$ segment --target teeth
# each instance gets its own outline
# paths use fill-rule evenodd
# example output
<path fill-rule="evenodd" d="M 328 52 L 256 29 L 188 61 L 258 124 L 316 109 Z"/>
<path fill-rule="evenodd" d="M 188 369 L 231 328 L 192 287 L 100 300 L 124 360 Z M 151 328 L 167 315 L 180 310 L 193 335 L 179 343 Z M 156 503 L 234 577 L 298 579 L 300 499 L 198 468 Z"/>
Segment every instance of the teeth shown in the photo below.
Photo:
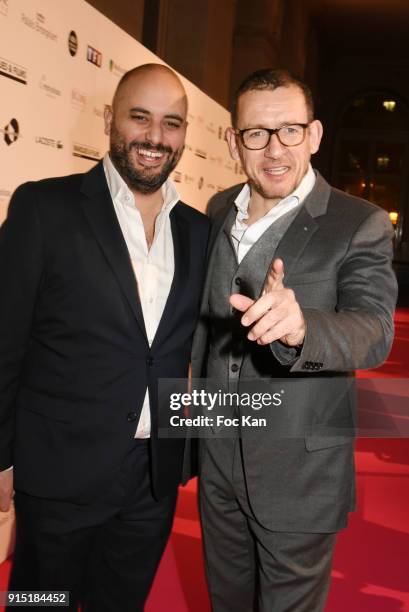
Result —
<path fill-rule="evenodd" d="M 275 168 L 266 168 L 265 171 L 266 172 L 270 174 L 279 175 L 281 175 L 287 172 L 288 168 L 286 167 L 279 167 Z"/>
<path fill-rule="evenodd" d="M 141 155 L 152 158 L 159 158 L 163 156 L 163 153 L 156 152 L 148 150 L 139 149 L 138 152 Z"/>

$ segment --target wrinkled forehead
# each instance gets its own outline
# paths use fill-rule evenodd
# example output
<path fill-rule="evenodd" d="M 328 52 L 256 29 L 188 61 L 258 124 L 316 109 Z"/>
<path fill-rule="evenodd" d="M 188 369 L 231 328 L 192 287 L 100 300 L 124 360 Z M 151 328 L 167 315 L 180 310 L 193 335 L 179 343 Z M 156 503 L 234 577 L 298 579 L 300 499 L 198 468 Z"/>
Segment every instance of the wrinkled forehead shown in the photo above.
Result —
<path fill-rule="evenodd" d="M 114 97 L 114 112 L 126 112 L 132 108 L 143 109 L 150 113 L 159 115 L 178 114 L 185 120 L 187 113 L 187 96 L 182 84 L 176 76 L 170 73 L 159 70 L 150 70 L 152 71 L 142 72 L 131 77 L 119 88 Z"/>
<path fill-rule="evenodd" d="M 276 87 L 275 89 L 256 89 L 245 92 L 239 97 L 237 107 L 237 117 L 238 127 L 242 129 L 250 125 L 266 125 L 271 122 L 275 123 L 288 122 L 299 123 L 308 121 L 308 111 L 305 97 L 301 89 L 294 85 Z"/>

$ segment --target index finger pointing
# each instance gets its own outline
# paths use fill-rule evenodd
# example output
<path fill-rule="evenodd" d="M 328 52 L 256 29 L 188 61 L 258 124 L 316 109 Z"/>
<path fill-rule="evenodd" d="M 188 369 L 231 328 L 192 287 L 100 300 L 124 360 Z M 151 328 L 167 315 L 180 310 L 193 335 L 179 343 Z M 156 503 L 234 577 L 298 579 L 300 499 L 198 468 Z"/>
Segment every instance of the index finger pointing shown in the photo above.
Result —
<path fill-rule="evenodd" d="M 281 259 L 277 258 L 271 262 L 263 289 L 262 296 L 275 290 L 283 289 L 284 287 L 283 281 L 284 277 L 284 264 Z"/>

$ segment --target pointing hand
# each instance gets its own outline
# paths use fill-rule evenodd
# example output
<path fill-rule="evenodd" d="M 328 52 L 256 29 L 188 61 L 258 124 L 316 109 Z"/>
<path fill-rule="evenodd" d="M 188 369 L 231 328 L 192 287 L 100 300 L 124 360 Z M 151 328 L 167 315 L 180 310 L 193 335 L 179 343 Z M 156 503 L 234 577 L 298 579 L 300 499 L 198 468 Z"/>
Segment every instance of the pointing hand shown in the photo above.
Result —
<path fill-rule="evenodd" d="M 270 266 L 263 289 L 261 297 L 255 301 L 240 294 L 234 294 L 230 296 L 230 304 L 237 310 L 244 313 L 241 322 L 245 327 L 252 327 L 247 336 L 249 340 L 254 341 L 261 345 L 265 345 L 277 340 L 289 346 L 298 346 L 303 343 L 305 335 L 305 321 L 300 307 L 292 290 L 283 285 L 284 273 L 284 265 L 282 259 L 274 259 Z"/>

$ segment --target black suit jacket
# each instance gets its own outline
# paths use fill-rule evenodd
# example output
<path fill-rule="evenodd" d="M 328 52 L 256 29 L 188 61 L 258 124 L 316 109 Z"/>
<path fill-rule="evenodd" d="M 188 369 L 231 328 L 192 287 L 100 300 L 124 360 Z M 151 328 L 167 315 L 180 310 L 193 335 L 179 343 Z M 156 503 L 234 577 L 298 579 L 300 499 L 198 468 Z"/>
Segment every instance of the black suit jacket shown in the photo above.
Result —
<path fill-rule="evenodd" d="M 2 294 L 0 306 L 0 470 L 15 464 L 15 488 L 37 496 L 83 502 L 93 499 L 116 477 L 125 454 L 134 436 L 147 386 L 150 398 L 152 427 L 151 446 L 153 487 L 157 498 L 166 495 L 180 482 L 184 441 L 159 439 L 157 433 L 158 414 L 157 387 L 158 378 L 187 377 L 192 335 L 197 317 L 204 270 L 208 223 L 205 216 L 180 202 L 173 209 L 170 215 L 175 257 L 175 274 L 166 306 L 152 346 L 148 345 L 135 277 L 109 192 L 101 162 L 88 173 L 24 184 L 13 195 L 7 219 L 0 231 L 0 282 Z"/>

